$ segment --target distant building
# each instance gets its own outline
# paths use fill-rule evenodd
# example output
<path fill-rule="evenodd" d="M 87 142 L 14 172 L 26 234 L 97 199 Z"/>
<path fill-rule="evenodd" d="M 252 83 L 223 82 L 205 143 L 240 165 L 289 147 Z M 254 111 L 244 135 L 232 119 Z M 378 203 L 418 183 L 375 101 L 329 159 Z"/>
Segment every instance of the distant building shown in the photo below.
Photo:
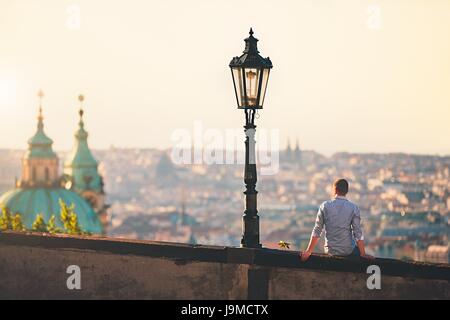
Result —
<path fill-rule="evenodd" d="M 80 106 L 79 114 L 80 118 L 79 123 L 79 127 L 75 134 L 75 143 L 72 151 L 69 155 L 64 165 L 64 178 L 66 188 L 75 191 L 88 201 L 99 217 L 105 229 L 107 225 L 107 211 L 108 207 L 105 203 L 105 195 L 103 183 L 103 179 L 98 172 L 98 162 L 97 162 L 88 146 L 88 132 L 85 130 L 83 118 L 84 112 Z M 84 98 L 81 94 L 79 97 L 80 102 L 83 102 Z"/>
<path fill-rule="evenodd" d="M 22 160 L 22 178 L 16 181 L 15 189 L 8 191 L 0 197 L 0 204 L 9 209 L 12 214 L 20 214 L 26 228 L 31 229 L 37 215 L 41 214 L 46 222 L 55 214 L 57 225 L 62 228 L 62 223 L 59 218 L 60 209 L 59 200 L 63 200 L 68 205 L 74 205 L 80 227 L 84 231 L 100 235 L 104 230 L 99 214 L 96 210 L 84 197 L 89 198 L 83 188 L 89 189 L 96 184 L 91 184 L 89 188 L 85 185 L 76 183 L 82 175 L 79 171 L 71 171 L 69 175 L 59 176 L 59 158 L 52 148 L 53 141 L 45 134 L 42 107 L 40 103 L 38 119 L 37 131 L 28 141 L 29 146 Z M 73 169 L 79 164 L 85 166 L 84 159 L 90 152 L 86 145 L 80 157 L 70 158 Z M 97 183 L 98 191 L 103 192 L 99 181 L 100 177 L 95 175 L 96 171 L 89 167 L 85 167 L 93 177 L 92 183 Z M 68 180 L 76 182 L 72 185 L 68 184 Z M 43 95 L 41 91 L 38 96 L 42 99 Z M 83 133 L 81 125 L 79 133 Z M 87 134 L 79 139 L 87 138 Z"/>
<path fill-rule="evenodd" d="M 159 185 L 164 185 L 164 186 L 176 184 L 179 180 L 177 174 L 176 169 L 172 161 L 167 153 L 163 152 L 156 166 L 155 171 L 155 178 L 158 182 Z"/>
<path fill-rule="evenodd" d="M 298 138 L 296 141 L 296 145 L 294 151 L 294 159 L 299 162 L 301 162 L 301 158 L 302 154 L 299 143 L 299 142 Z"/>
<path fill-rule="evenodd" d="M 287 144 L 285 150 L 282 150 L 281 153 L 280 158 L 285 161 L 300 164 L 302 159 L 302 152 L 300 148 L 299 141 L 297 138 L 296 143 L 296 144 L 294 148 L 291 147 L 290 139 L 288 139 Z"/>
<path fill-rule="evenodd" d="M 292 151 L 290 141 L 290 139 L 288 139 L 286 148 L 284 152 L 284 155 L 285 159 L 290 160 L 292 157 Z"/>

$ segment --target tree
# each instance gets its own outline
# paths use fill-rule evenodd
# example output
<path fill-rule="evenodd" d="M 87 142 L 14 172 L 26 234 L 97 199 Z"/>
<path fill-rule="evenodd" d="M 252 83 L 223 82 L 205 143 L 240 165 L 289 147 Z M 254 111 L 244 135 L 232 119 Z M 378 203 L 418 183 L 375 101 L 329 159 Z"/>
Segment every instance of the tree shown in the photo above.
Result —
<path fill-rule="evenodd" d="M 81 235 L 83 233 L 80 227 L 79 227 L 77 214 L 73 212 L 70 217 L 70 227 L 69 234 Z"/>
<path fill-rule="evenodd" d="M 71 210 L 73 206 L 69 207 L 67 205 L 62 199 L 59 199 L 60 209 L 60 218 L 63 224 L 65 232 L 66 231 L 70 229 L 70 222 L 69 224 L 70 218 Z"/>
<path fill-rule="evenodd" d="M 32 226 L 32 230 L 38 232 L 48 232 L 47 227 L 47 226 L 42 215 L 43 214 L 38 214 Z"/>
<path fill-rule="evenodd" d="M 2 207 L 2 212 L 0 218 L 0 230 L 4 231 L 13 229 L 12 228 L 11 219 L 11 215 L 9 209 L 5 207 Z"/>
<path fill-rule="evenodd" d="M 64 232 L 70 234 L 74 235 L 78 235 L 85 234 L 81 229 L 78 222 L 78 218 L 76 213 L 74 211 L 75 207 L 72 203 L 70 207 L 61 199 L 59 201 L 61 210 L 60 211 L 60 218 L 64 225 Z"/>
<path fill-rule="evenodd" d="M 23 224 L 21 215 L 20 214 L 16 214 L 12 219 L 11 226 L 12 224 L 12 230 L 15 231 L 25 231 L 25 228 Z"/>
<path fill-rule="evenodd" d="M 48 222 L 47 228 L 49 233 L 55 234 L 56 233 L 63 233 L 63 230 L 57 226 L 56 222 L 56 218 L 55 215 L 52 215 Z"/>

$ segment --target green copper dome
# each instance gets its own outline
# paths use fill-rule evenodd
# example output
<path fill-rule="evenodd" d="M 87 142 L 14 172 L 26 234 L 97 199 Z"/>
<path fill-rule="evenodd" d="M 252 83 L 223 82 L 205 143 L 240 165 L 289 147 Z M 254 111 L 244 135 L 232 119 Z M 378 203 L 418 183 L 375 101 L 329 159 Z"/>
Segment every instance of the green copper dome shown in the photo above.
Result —
<path fill-rule="evenodd" d="M 45 134 L 44 129 L 43 118 L 42 113 L 42 109 L 40 106 L 39 111 L 37 130 L 33 137 L 28 140 L 29 148 L 25 154 L 25 158 L 54 158 L 58 157 L 52 148 L 53 140 L 51 139 Z"/>
<path fill-rule="evenodd" d="M 88 132 L 84 129 L 83 112 L 80 108 L 79 114 L 80 116 L 79 127 L 75 134 L 75 143 L 74 147 L 66 160 L 64 167 L 64 172 L 66 175 L 71 177 L 73 189 L 78 192 L 82 192 L 86 190 L 92 190 L 98 192 L 103 192 L 102 180 L 98 172 L 98 163 L 92 154 L 91 150 L 89 148 L 87 139 L 88 137 Z"/>
<path fill-rule="evenodd" d="M 75 204 L 74 212 L 77 214 L 80 227 L 83 231 L 89 232 L 95 234 L 102 234 L 103 229 L 100 221 L 97 215 L 88 203 L 88 202 L 75 192 L 61 188 L 18 188 L 5 193 L 0 198 L 0 204 L 8 208 L 13 215 L 19 213 L 22 217 L 24 225 L 27 229 L 31 229 L 37 215 L 41 213 L 46 223 L 52 215 L 56 216 L 57 225 L 62 229 L 63 226 L 60 220 L 60 210 L 59 199 L 61 199 L 68 205 Z"/>

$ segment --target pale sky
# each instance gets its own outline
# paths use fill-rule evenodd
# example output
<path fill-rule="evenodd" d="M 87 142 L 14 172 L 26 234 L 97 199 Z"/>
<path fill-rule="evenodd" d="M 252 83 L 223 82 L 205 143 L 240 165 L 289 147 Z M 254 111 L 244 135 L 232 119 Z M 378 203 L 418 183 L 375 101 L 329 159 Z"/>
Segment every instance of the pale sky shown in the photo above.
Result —
<path fill-rule="evenodd" d="M 270 78 L 264 107 L 257 122 L 258 128 L 280 129 L 280 142 L 283 147 L 287 138 L 300 139 L 301 147 L 329 154 L 336 151 L 371 152 L 450 153 L 450 0 L 276 0 L 157 0 L 0 0 L 0 148 L 26 148 L 26 140 L 34 133 L 38 101 L 35 94 L 41 87 L 46 95 L 43 103 L 46 131 L 55 142 L 55 150 L 66 150 L 71 148 L 77 120 L 78 93 L 85 94 L 86 125 L 92 148 L 125 147 L 147 147 L 170 148 L 173 131 L 181 128 L 192 130 L 195 121 L 201 121 L 204 127 L 222 130 L 242 127 L 244 120 L 243 112 L 237 109 L 228 64 L 232 57 L 241 54 L 250 26 L 254 29 L 262 56 L 270 56 L 274 66 Z M 79 7 L 80 19 L 75 18 Z"/>

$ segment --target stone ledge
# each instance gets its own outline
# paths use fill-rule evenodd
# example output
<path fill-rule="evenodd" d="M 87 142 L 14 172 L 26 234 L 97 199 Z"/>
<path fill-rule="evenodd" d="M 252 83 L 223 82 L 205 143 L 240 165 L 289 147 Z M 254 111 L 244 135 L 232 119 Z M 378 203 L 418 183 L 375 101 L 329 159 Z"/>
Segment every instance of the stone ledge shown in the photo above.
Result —
<path fill-rule="evenodd" d="M 313 254 L 306 264 L 299 261 L 298 252 L 285 250 L 240 248 L 219 246 L 193 245 L 176 243 L 86 236 L 55 235 L 27 232 L 21 233 L 6 231 L 8 232 L 0 232 L 0 245 L 9 245 L 31 247 L 38 247 L 50 249 L 71 249 L 104 252 L 120 255 L 132 255 L 164 258 L 177 261 L 190 261 L 244 264 L 260 267 L 275 267 L 333 271 L 339 272 L 366 273 L 367 266 L 374 264 L 378 265 L 384 275 L 397 276 L 409 278 L 437 279 L 450 281 L 450 264 L 436 264 L 416 262 L 408 262 L 391 259 L 376 259 L 372 262 L 356 258 L 335 257 L 319 254 Z"/>

